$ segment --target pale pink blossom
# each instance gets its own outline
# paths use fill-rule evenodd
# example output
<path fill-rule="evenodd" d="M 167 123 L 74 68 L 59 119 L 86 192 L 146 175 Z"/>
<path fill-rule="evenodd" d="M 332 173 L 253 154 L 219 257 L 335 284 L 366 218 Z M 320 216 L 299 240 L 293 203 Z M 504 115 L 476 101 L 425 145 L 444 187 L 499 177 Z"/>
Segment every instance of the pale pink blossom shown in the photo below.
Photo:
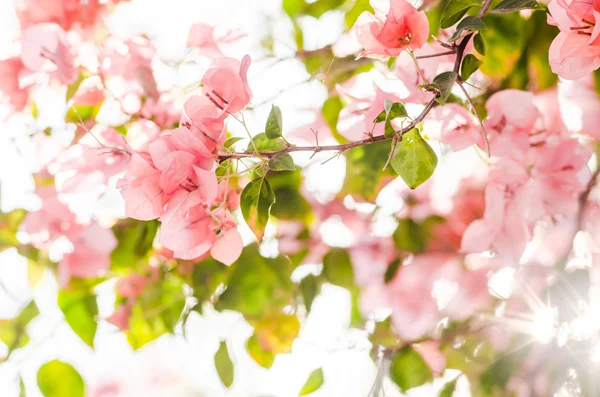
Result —
<path fill-rule="evenodd" d="M 69 84 L 75 81 L 77 77 L 77 71 L 74 62 L 74 56 L 65 31 L 60 26 L 50 23 L 45 23 L 32 26 L 22 32 L 21 43 L 21 59 L 25 67 L 32 71 L 51 72 L 55 72 L 59 80 L 65 84 Z"/>
<path fill-rule="evenodd" d="M 222 52 L 222 46 L 229 44 L 242 38 L 246 35 L 238 30 L 227 31 L 220 33 L 218 29 L 210 25 L 202 23 L 198 23 L 191 26 L 188 34 L 187 45 L 189 47 L 194 47 L 199 49 L 200 54 L 212 58 L 221 57 L 225 55 Z"/>
<path fill-rule="evenodd" d="M 233 58 L 224 57 L 214 59 L 212 65 L 204 75 L 201 81 L 203 85 L 202 91 L 215 105 L 218 108 L 229 113 L 235 113 L 245 108 L 249 103 L 252 97 L 252 92 L 248 84 L 247 76 L 247 72 L 251 62 L 250 57 L 247 55 L 243 57 L 241 62 Z"/>
<path fill-rule="evenodd" d="M 2 83 L 0 86 L 0 104 L 11 104 L 15 111 L 21 111 L 27 103 L 29 94 L 29 88 L 22 86 L 19 80 L 20 74 L 26 70 L 22 62 L 19 58 L 14 57 L 0 61 L 0 80 Z"/>
<path fill-rule="evenodd" d="M 360 15 L 352 28 L 351 33 L 355 38 L 365 49 L 360 55 L 364 56 L 378 58 L 397 56 L 405 49 L 415 50 L 421 47 L 427 40 L 429 36 L 429 24 L 424 12 L 418 10 L 411 4 L 404 0 L 390 0 L 388 7 L 377 8 L 380 3 L 372 2 L 375 14 L 365 11 Z"/>

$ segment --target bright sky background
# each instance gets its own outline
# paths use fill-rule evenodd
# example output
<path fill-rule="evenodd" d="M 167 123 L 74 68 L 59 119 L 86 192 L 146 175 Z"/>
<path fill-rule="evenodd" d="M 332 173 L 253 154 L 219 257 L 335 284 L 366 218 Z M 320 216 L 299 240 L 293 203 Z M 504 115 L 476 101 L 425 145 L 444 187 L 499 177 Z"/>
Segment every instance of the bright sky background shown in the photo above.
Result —
<path fill-rule="evenodd" d="M 328 285 L 315 303 L 310 316 L 293 348 L 293 354 L 279 356 L 270 372 L 258 367 L 245 352 L 244 341 L 251 333 L 251 328 L 235 313 L 208 313 L 204 318 L 193 313 L 189 320 L 185 339 L 181 334 L 165 337 L 133 354 L 124 337 L 111 326 L 101 322 L 93 351 L 77 338 L 64 322 L 56 303 L 56 283 L 51 275 L 46 274 L 34 292 L 28 287 L 26 261 L 11 250 L 0 253 L 0 279 L 9 291 L 0 290 L 0 318 L 11 317 L 33 295 L 42 313 L 28 328 L 31 340 L 28 346 L 15 353 L 10 362 L 0 366 L 0 397 L 18 396 L 18 375 L 23 375 L 29 397 L 40 397 L 35 380 L 38 366 L 56 357 L 76 366 L 88 384 L 115 382 L 125 385 L 125 392 L 118 397 L 252 396 L 261 397 L 295 397 L 310 372 L 322 365 L 326 384 L 312 396 L 364 397 L 368 395 L 377 369 L 368 356 L 370 345 L 359 331 L 349 331 L 349 294 L 342 289 Z M 279 0 L 134 0 L 120 6 L 115 15 L 106 21 L 113 33 L 123 37 L 133 34 L 145 33 L 156 42 L 161 60 L 173 64 L 185 57 L 185 42 L 190 25 L 197 22 L 240 29 L 250 34 L 246 41 L 254 62 L 249 73 L 255 103 L 266 103 L 246 115 L 250 130 L 260 132 L 273 101 L 282 108 L 286 130 L 310 122 L 310 109 L 321 105 L 327 94 L 323 85 L 317 81 L 296 85 L 309 77 L 301 63 L 292 58 L 268 67 L 274 60 L 261 60 L 264 56 L 258 44 L 270 28 L 275 36 L 274 53 L 279 58 L 294 57 L 294 43 L 291 33 L 291 22 L 283 15 Z M 29 134 L 49 126 L 53 126 L 53 133 L 69 141 L 73 130 L 64 125 L 64 104 L 47 90 L 35 98 L 41 113 L 37 121 L 28 116 L 17 116 L 0 126 L 0 176 L 1 210 L 8 211 L 17 207 L 35 208 L 37 201 L 33 193 L 32 166 L 35 155 L 29 142 Z M 343 31 L 343 13 L 329 12 L 317 20 L 308 16 L 301 21 L 305 34 L 305 47 L 311 50 L 332 43 Z M 235 354 L 235 382 L 230 390 L 224 389 L 214 369 L 213 356 L 221 339 L 227 339 Z M 12 11 L 12 0 L 0 0 L 0 59 L 8 56 L 16 49 L 12 39 L 19 30 Z M 343 180 L 344 164 L 343 158 L 306 173 L 313 189 L 338 190 L 340 185 L 332 182 Z M 81 200 L 77 206 L 82 212 L 120 216 L 123 212 L 120 196 L 113 190 L 100 201 Z M 201 76 L 202 66 L 184 63 L 175 81 L 182 86 Z M 101 317 L 109 316 L 112 306 L 111 285 L 106 285 L 100 299 Z M 409 392 L 410 397 L 436 395 L 431 385 Z M 225 54 L 239 58 L 245 54 L 238 47 Z M 390 397 L 400 394 L 389 384 L 385 394 Z M 242 133 L 237 126 L 230 124 L 233 133 Z M 0 343 L 0 354 L 7 348 Z M 439 389 L 443 381 L 434 386 Z"/>

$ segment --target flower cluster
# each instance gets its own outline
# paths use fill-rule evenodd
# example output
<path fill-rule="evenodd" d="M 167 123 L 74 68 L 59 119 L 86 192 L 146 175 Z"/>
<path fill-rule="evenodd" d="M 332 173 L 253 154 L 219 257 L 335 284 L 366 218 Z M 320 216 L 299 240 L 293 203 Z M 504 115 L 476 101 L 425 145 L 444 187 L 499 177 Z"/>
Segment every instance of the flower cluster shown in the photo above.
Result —
<path fill-rule="evenodd" d="M 216 259 L 227 264 L 233 263 L 240 255 L 243 244 L 232 217 L 229 211 L 236 208 L 238 203 L 226 197 L 237 193 L 229 191 L 227 178 L 219 184 L 216 173 L 216 152 L 226 138 L 225 120 L 228 115 L 239 112 L 249 103 L 252 94 L 247 81 L 247 71 L 251 59 L 247 56 L 240 62 L 231 58 L 217 58 L 202 79 L 202 94 L 190 97 L 185 103 L 180 127 L 169 131 L 163 131 L 158 138 L 150 143 L 147 151 L 133 151 L 125 176 L 118 185 L 125 200 L 127 216 L 141 220 L 160 219 L 162 224 L 159 236 L 159 243 L 174 252 L 174 257 L 182 259 L 196 259 L 209 252 Z"/>

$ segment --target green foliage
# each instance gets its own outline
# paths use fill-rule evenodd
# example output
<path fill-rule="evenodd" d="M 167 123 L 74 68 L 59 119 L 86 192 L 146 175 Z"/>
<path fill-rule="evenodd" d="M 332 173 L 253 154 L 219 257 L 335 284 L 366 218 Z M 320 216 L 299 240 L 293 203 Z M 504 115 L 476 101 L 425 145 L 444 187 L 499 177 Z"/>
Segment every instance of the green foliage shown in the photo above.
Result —
<path fill-rule="evenodd" d="M 441 391 L 439 395 L 439 397 L 452 397 L 456 388 L 456 385 L 458 378 L 455 379 L 447 383 Z"/>
<path fill-rule="evenodd" d="M 295 294 L 295 285 L 290 279 L 293 268 L 289 258 L 281 255 L 275 258 L 265 258 L 260 255 L 256 244 L 245 247 L 239 259 L 230 266 L 227 288 L 215 303 L 216 310 L 234 310 L 240 312 L 249 318 L 261 318 L 266 316 L 270 313 L 280 313 L 284 306 L 288 305 Z"/>
<path fill-rule="evenodd" d="M 37 376 L 37 382 L 41 392 L 44 397 L 84 397 L 84 381 L 80 375 L 71 365 L 55 360 L 50 362 L 43 364 L 38 371 Z"/>
<path fill-rule="evenodd" d="M 0 213 L 0 253 L 4 250 L 20 244 L 20 243 L 16 236 L 20 224 L 27 213 L 25 210 L 19 209 L 6 213 Z"/>
<path fill-rule="evenodd" d="M 193 268 L 191 284 L 194 290 L 193 295 L 198 301 L 198 305 L 193 308 L 200 313 L 202 313 L 202 307 L 204 302 L 211 301 L 219 286 L 220 285 L 226 282 L 230 269 L 231 268 L 216 260 L 211 258 L 207 258 L 201 262 L 195 264 Z"/>
<path fill-rule="evenodd" d="M 385 142 L 378 142 L 369 145 L 357 147 L 347 151 L 344 154 L 346 161 L 346 174 L 343 186 L 341 192 L 342 195 L 354 195 L 369 200 L 375 198 L 383 176 L 393 176 L 393 172 L 388 170 L 384 172 L 381 172 L 387 160 L 389 152 L 389 143 Z"/>
<path fill-rule="evenodd" d="M 401 117 L 408 117 L 408 114 L 403 104 L 399 102 L 393 102 L 389 100 L 384 100 L 384 110 L 378 115 L 374 121 L 376 123 L 385 122 L 385 136 L 389 138 L 395 134 L 395 131 L 391 123 L 393 119 Z"/>
<path fill-rule="evenodd" d="M 319 277 L 312 275 L 308 275 L 300 281 L 299 288 L 304 304 L 306 308 L 307 312 L 310 312 L 313 303 L 320 290 L 321 282 Z"/>
<path fill-rule="evenodd" d="M 275 354 L 269 351 L 264 349 L 259 342 L 256 335 L 252 335 L 246 342 L 246 348 L 249 354 L 257 364 L 264 368 L 268 369 L 271 368 L 275 358 Z"/>
<path fill-rule="evenodd" d="M 444 222 L 443 218 L 436 216 L 431 216 L 420 222 L 417 222 L 410 218 L 398 219 L 398 225 L 393 234 L 393 238 L 396 245 L 400 250 L 415 254 L 421 253 L 425 251 L 433 233 L 433 229 L 439 224 Z"/>
<path fill-rule="evenodd" d="M 347 250 L 340 248 L 333 248 L 323 257 L 323 274 L 329 283 L 351 290 L 354 288 L 354 274 L 352 264 Z"/>
<path fill-rule="evenodd" d="M 290 171 L 268 173 L 267 178 L 277 199 L 271 208 L 270 215 L 282 220 L 298 220 L 309 224 L 313 218 L 313 214 L 312 207 L 300 192 L 300 188 L 302 177 L 300 170 Z"/>
<path fill-rule="evenodd" d="M 445 104 L 457 79 L 458 75 L 452 71 L 444 72 L 435 77 L 432 83 L 420 86 L 420 88 L 428 91 L 432 91 L 436 93 L 436 101 L 441 105 Z"/>
<path fill-rule="evenodd" d="M 384 281 L 386 284 L 393 280 L 402 263 L 401 259 L 396 259 L 390 263 L 387 268 L 385 273 L 384 274 Z"/>
<path fill-rule="evenodd" d="M 482 1 L 474 0 L 451 0 L 447 5 L 442 14 L 440 21 L 440 27 L 444 29 L 448 28 L 452 26 L 456 23 L 468 12 L 471 7 L 480 5 Z"/>
<path fill-rule="evenodd" d="M 221 380 L 228 389 L 232 384 L 234 380 L 234 366 L 229 354 L 226 341 L 221 341 L 220 346 L 216 353 L 214 357 L 214 364 L 218 375 Z"/>
<path fill-rule="evenodd" d="M 283 10 L 292 18 L 302 15 L 307 15 L 318 18 L 324 13 L 338 7 L 343 4 L 345 0 L 319 0 L 308 2 L 305 0 L 283 0 Z"/>
<path fill-rule="evenodd" d="M 265 177 L 259 177 L 246 185 L 242 192 L 240 199 L 240 206 L 245 220 L 259 241 L 261 241 L 264 235 L 265 229 L 269 219 L 269 215 L 271 207 L 276 201 L 275 195 L 268 181 Z"/>
<path fill-rule="evenodd" d="M 467 54 L 464 58 L 461 65 L 461 76 L 462 80 L 466 80 L 480 67 L 483 62 L 478 59 L 472 54 Z"/>
<path fill-rule="evenodd" d="M 486 29 L 486 25 L 481 19 L 474 16 L 468 16 L 461 20 L 457 26 L 456 30 L 452 36 L 448 40 L 448 42 L 453 42 L 459 39 L 463 32 L 474 32 Z"/>
<path fill-rule="evenodd" d="M 12 319 L 6 320 L 0 320 L 0 339 L 8 348 L 8 355 L 9 357 L 14 350 L 24 346 L 29 342 L 29 338 L 25 330 L 26 326 L 30 323 L 31 320 L 39 315 L 39 311 L 33 299 L 28 305 L 24 307 L 18 316 Z"/>
<path fill-rule="evenodd" d="M 494 14 L 508 13 L 528 9 L 534 9 L 538 8 L 538 3 L 534 0 L 503 0 L 497 5 L 492 9 L 487 12 Z"/>
<path fill-rule="evenodd" d="M 265 128 L 265 134 L 270 140 L 276 139 L 282 137 L 283 128 L 282 123 L 282 114 L 280 108 L 277 106 L 273 105 L 269 114 L 267 120 Z"/>
<path fill-rule="evenodd" d="M 146 221 L 138 221 L 129 219 L 113 229 L 118 244 L 111 254 L 111 269 L 116 271 L 142 268 L 147 265 L 148 256 L 152 248 L 152 245 L 158 229 L 158 220 Z"/>
<path fill-rule="evenodd" d="M 281 138 L 273 139 L 269 139 L 265 133 L 260 133 L 252 137 L 252 142 L 248 143 L 247 151 L 254 152 L 254 148 L 256 147 L 256 150 L 263 152 L 274 152 L 279 151 L 286 148 L 286 142 Z"/>
<path fill-rule="evenodd" d="M 486 55 L 486 47 L 485 42 L 481 33 L 479 33 L 474 36 L 473 41 L 474 47 L 476 51 L 480 54 L 484 56 Z"/>
<path fill-rule="evenodd" d="M 162 280 L 146 288 L 143 293 L 136 298 L 129 321 L 129 328 L 126 332 L 127 339 L 133 348 L 137 349 L 163 335 L 173 331 L 181 316 L 185 303 L 185 298 L 183 290 L 183 283 L 181 279 L 171 274 L 166 274 Z"/>
<path fill-rule="evenodd" d="M 60 290 L 58 296 L 58 305 L 64 315 L 67 322 L 73 331 L 90 347 L 94 348 L 94 338 L 96 333 L 97 327 L 98 304 L 95 295 L 88 289 L 81 289 L 79 290 Z"/>
<path fill-rule="evenodd" d="M 373 332 L 370 336 L 370 341 L 376 346 L 381 346 L 387 348 L 393 348 L 397 346 L 399 342 L 398 338 L 391 325 L 391 318 L 389 317 L 384 320 L 385 321 L 376 322 Z"/>
<path fill-rule="evenodd" d="M 550 67 L 548 58 L 549 48 L 553 38 L 557 35 L 558 31 L 556 27 L 548 25 L 546 21 L 546 11 L 534 11 L 523 27 L 523 36 L 524 34 L 523 46 L 520 52 L 520 56 L 511 73 L 508 74 L 502 83 L 503 88 L 527 89 L 531 88 L 542 89 L 550 88 L 556 84 L 558 80 L 557 75 L 553 73 Z M 503 15 L 502 17 L 509 17 L 509 15 Z"/>
<path fill-rule="evenodd" d="M 430 369 L 420 355 L 411 347 L 407 346 L 398 351 L 392 358 L 390 368 L 390 379 L 400 388 L 403 393 L 412 388 L 420 386 L 434 379 Z"/>
<path fill-rule="evenodd" d="M 596 69 L 593 73 L 594 81 L 594 85 L 596 93 L 600 95 L 600 69 Z"/>
<path fill-rule="evenodd" d="M 324 377 L 322 368 L 319 368 L 312 371 L 309 376 L 302 388 L 298 396 L 304 396 L 312 393 L 317 390 L 323 385 L 324 381 Z"/>
<path fill-rule="evenodd" d="M 347 139 L 338 133 L 337 124 L 339 118 L 339 114 L 343 106 L 342 102 L 338 96 L 334 96 L 327 99 L 324 103 L 322 109 L 322 114 L 335 139 L 339 142 L 343 143 L 347 142 Z"/>
<path fill-rule="evenodd" d="M 346 3 L 352 4 L 352 8 L 346 13 L 345 18 L 345 24 L 346 28 L 350 29 L 354 24 L 358 18 L 363 12 L 367 11 L 372 13 L 373 9 L 370 4 L 370 0 L 353 0 Z"/>
<path fill-rule="evenodd" d="M 487 28 L 485 32 L 485 42 L 488 49 L 493 49 L 486 52 L 486 56 L 480 70 L 485 74 L 491 77 L 502 77 L 510 74 L 521 54 L 524 41 L 524 29 L 527 22 L 517 13 L 505 15 L 486 15 L 485 20 Z"/>
<path fill-rule="evenodd" d="M 82 82 L 87 78 L 90 77 L 90 73 L 86 72 L 81 72 L 78 77 L 76 81 L 68 85 L 66 95 L 66 101 L 68 102 L 74 96 Z"/>
<path fill-rule="evenodd" d="M 435 153 L 431 147 L 421 136 L 417 129 L 412 129 L 403 135 L 402 140 L 399 142 L 398 147 L 390 162 L 392 167 L 411 189 L 414 189 L 429 179 L 435 170 L 438 161 Z"/>
<path fill-rule="evenodd" d="M 268 164 L 270 169 L 274 171 L 292 171 L 296 169 L 293 159 L 291 155 L 287 153 L 281 153 L 271 158 Z"/>

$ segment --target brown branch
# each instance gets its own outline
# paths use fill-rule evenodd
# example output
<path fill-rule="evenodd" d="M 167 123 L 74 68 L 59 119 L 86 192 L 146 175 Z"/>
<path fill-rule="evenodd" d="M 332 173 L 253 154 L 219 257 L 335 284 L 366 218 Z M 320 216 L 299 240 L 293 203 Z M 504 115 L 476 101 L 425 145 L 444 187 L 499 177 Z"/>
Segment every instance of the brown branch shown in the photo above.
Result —
<path fill-rule="evenodd" d="M 422 59 L 433 58 L 448 55 L 454 54 L 456 53 L 453 49 L 452 51 L 448 51 L 439 53 L 424 55 L 416 56 L 416 59 Z"/>
<path fill-rule="evenodd" d="M 342 152 L 355 147 L 366 145 L 390 139 L 382 135 L 344 144 L 334 145 L 306 146 L 290 146 L 280 150 L 271 152 L 258 152 L 259 155 L 266 158 L 271 158 L 280 154 L 294 152 L 336 151 Z M 402 135 L 409 131 L 422 121 L 433 107 L 438 104 L 436 103 L 435 98 L 429 101 L 421 113 L 410 124 L 396 132 L 398 135 Z M 230 159 L 235 159 L 251 157 L 255 157 L 257 153 L 245 151 L 240 153 L 220 154 L 218 158 L 220 162 Z"/>
<path fill-rule="evenodd" d="M 389 140 L 385 135 L 381 135 L 343 144 L 319 146 L 289 146 L 281 150 L 270 152 L 263 152 L 259 151 L 251 152 L 247 151 L 236 153 L 220 153 L 217 161 L 222 162 L 231 159 L 239 159 L 259 156 L 265 158 L 271 158 L 281 154 L 295 152 L 309 152 L 336 151 L 340 153 L 353 148 L 360 146 L 368 145 L 377 142 Z M 427 104 L 421 113 L 405 127 L 397 131 L 394 137 L 400 137 L 420 123 L 427 115 L 433 107 L 437 106 L 436 98 L 432 98 Z M 470 33 L 464 37 L 454 50 L 450 51 L 445 55 L 456 53 L 456 59 L 454 64 L 453 71 L 458 74 L 460 69 L 466 47 L 474 33 Z M 478 18 L 483 17 L 491 4 L 491 0 L 485 0 L 477 15 Z M 441 56 L 441 54 L 431 54 L 437 56 Z M 426 55 L 425 57 L 432 57 Z"/>

